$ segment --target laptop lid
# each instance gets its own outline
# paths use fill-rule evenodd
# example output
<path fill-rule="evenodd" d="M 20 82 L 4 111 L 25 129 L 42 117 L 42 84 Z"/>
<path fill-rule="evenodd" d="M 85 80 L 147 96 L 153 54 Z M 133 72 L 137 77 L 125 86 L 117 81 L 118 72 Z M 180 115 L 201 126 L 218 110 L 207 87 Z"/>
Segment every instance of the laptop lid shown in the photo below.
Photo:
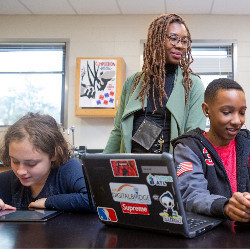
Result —
<path fill-rule="evenodd" d="M 166 153 L 161 154 L 84 154 L 82 158 L 83 162 L 83 170 L 90 185 L 90 187 L 100 220 L 104 223 L 111 225 L 116 225 L 154 230 L 183 235 L 187 237 L 193 237 L 197 235 L 197 232 L 190 233 L 189 228 L 180 193 L 177 183 L 177 177 L 172 155 Z"/>

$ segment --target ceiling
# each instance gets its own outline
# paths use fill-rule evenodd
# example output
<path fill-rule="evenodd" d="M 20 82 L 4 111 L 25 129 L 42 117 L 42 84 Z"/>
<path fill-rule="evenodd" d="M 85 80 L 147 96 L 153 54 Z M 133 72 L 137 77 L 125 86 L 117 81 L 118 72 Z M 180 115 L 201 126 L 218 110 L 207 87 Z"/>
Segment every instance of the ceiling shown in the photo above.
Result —
<path fill-rule="evenodd" d="M 234 15 L 250 15 L 250 0 L 0 0 L 0 15 L 79 15 L 116 15 L 139 14 L 159 14 L 166 13 L 189 14 L 206 14 L 213 15 L 211 14 Z"/>

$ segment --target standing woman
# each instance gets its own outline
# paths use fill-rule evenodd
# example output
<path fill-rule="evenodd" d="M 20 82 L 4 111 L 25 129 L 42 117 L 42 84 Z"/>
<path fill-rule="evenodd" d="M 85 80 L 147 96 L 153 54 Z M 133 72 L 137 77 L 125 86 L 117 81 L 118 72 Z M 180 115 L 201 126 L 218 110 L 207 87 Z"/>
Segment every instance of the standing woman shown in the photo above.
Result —
<path fill-rule="evenodd" d="M 198 127 L 205 129 L 205 119 L 203 115 L 201 105 L 203 101 L 204 87 L 199 77 L 191 71 L 190 65 L 193 61 L 191 53 L 191 36 L 189 30 L 184 21 L 181 17 L 175 14 L 164 15 L 160 16 L 153 20 L 149 27 L 147 40 L 144 51 L 144 62 L 142 71 L 135 74 L 129 77 L 124 84 L 121 96 L 120 104 L 114 122 L 114 128 L 111 132 L 108 142 L 103 153 L 152 153 L 173 152 L 170 140 L 185 132 Z"/>

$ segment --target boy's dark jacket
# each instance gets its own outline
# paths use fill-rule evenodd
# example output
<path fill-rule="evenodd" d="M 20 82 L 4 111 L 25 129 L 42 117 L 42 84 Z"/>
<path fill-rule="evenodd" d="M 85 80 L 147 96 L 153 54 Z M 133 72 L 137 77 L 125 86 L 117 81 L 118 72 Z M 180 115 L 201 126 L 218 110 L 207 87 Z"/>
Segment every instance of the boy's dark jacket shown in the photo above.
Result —
<path fill-rule="evenodd" d="M 232 195 L 232 192 L 230 182 L 223 164 L 218 154 L 210 142 L 205 138 L 201 129 L 197 128 L 182 135 L 175 139 L 171 142 L 174 148 L 180 143 L 190 148 L 198 157 L 200 161 L 199 166 L 201 162 L 204 176 L 207 181 L 207 190 L 211 193 L 210 207 L 208 207 L 208 203 L 204 196 L 204 213 L 215 216 L 221 217 L 225 217 L 223 210 L 224 205 Z M 244 129 L 240 131 L 236 137 L 237 173 L 237 192 L 250 192 L 250 186 L 249 176 L 250 166 L 250 132 Z M 202 200 L 195 200 L 195 196 L 190 199 L 188 195 L 193 191 L 191 187 L 193 179 L 184 174 L 180 175 L 179 179 L 184 178 L 185 180 L 185 185 L 189 190 L 185 195 L 185 190 L 181 190 L 183 198 L 183 200 L 187 210 L 195 212 L 202 212 Z"/>

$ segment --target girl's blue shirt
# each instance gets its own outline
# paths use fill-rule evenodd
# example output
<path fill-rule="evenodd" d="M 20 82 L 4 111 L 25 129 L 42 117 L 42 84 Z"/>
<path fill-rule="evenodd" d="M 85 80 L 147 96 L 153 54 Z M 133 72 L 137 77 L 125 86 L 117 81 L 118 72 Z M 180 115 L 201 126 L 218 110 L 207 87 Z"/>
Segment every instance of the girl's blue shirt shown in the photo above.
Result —
<path fill-rule="evenodd" d="M 75 159 L 70 159 L 65 165 L 52 169 L 43 188 L 37 197 L 32 197 L 31 191 L 30 187 L 23 186 L 12 170 L 7 171 L 0 173 L 0 197 L 6 204 L 20 208 L 23 207 L 27 207 L 31 202 L 41 198 L 47 198 L 45 203 L 46 209 L 52 209 L 70 211 L 87 211 L 92 212 L 96 211 L 90 192 L 87 188 L 84 175 L 83 174 L 81 163 Z"/>

